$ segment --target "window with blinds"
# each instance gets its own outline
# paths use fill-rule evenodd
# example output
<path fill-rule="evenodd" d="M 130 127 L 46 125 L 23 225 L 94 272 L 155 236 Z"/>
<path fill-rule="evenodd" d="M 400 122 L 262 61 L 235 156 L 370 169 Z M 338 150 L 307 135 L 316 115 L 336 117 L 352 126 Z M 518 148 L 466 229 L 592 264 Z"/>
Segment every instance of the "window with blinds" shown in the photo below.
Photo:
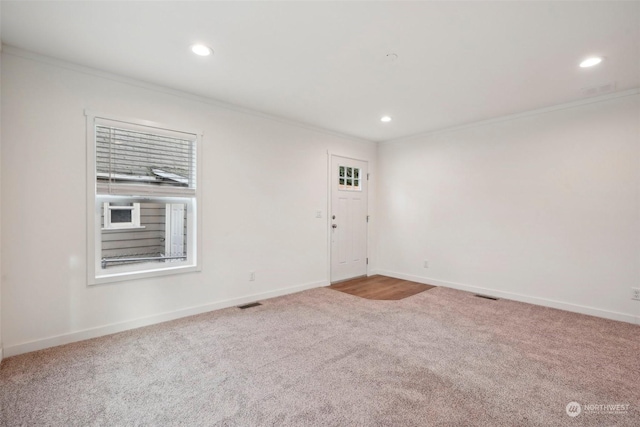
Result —
<path fill-rule="evenodd" d="M 90 284 L 96 284 L 200 270 L 199 234 L 201 217 L 198 204 L 199 190 L 196 182 L 198 158 L 197 151 L 203 133 L 185 132 L 140 120 L 118 119 L 99 116 L 86 112 L 87 117 L 89 201 L 91 207 L 87 224 L 90 231 L 88 276 Z"/>
<path fill-rule="evenodd" d="M 146 195 L 150 194 L 180 196 L 191 196 L 195 194 L 196 182 L 196 135 L 164 131 L 138 126 L 134 129 L 99 124 L 95 125 L 96 174 L 97 194 L 136 195 Z"/>

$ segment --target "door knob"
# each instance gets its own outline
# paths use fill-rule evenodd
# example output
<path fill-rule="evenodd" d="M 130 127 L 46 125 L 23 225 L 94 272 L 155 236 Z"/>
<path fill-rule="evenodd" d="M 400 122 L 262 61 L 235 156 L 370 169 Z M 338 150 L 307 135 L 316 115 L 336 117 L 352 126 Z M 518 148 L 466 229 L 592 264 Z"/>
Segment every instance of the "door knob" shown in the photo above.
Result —
<path fill-rule="evenodd" d="M 332 228 L 336 229 L 337 228 L 337 224 L 332 224 Z"/>

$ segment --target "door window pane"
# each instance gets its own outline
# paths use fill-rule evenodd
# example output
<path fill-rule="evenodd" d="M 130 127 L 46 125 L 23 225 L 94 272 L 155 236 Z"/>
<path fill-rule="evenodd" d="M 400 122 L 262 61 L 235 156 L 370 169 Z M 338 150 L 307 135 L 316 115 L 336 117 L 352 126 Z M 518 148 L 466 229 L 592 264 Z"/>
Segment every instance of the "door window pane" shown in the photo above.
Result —
<path fill-rule="evenodd" d="M 338 183 L 338 187 L 340 190 L 353 191 L 361 191 L 361 170 L 358 168 L 346 166 L 339 166 Z"/>

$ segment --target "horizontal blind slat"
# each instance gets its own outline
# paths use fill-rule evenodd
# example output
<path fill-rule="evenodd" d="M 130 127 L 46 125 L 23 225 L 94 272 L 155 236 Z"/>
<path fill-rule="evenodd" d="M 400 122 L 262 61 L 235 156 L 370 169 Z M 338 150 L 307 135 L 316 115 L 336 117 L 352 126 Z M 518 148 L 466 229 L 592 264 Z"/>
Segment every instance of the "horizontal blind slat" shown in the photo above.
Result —
<path fill-rule="evenodd" d="M 107 149 L 111 148 L 116 149 L 128 150 L 135 149 L 142 151 L 159 154 L 170 155 L 178 153 L 188 156 L 190 151 L 190 146 L 165 146 L 154 144 L 145 144 L 141 142 L 136 142 L 134 141 L 125 143 L 112 140 L 106 141 L 97 141 L 97 147 Z"/>
<path fill-rule="evenodd" d="M 158 135 L 151 132 L 135 132 L 122 130 L 121 128 L 98 125 L 97 135 L 110 139 L 135 140 L 141 140 L 161 142 L 172 144 L 179 142 L 185 143 L 191 140 L 191 138 L 182 138 Z"/>

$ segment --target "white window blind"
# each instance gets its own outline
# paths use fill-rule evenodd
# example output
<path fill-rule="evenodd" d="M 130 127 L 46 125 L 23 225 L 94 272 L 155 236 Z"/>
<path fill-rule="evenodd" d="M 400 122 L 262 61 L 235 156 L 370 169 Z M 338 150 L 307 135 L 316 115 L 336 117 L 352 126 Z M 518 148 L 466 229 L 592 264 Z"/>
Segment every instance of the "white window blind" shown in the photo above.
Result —
<path fill-rule="evenodd" d="M 97 194 L 128 195 L 139 196 L 143 195 L 194 196 L 196 188 L 196 157 L 197 135 L 168 131 L 156 128 L 119 123 L 117 124 L 95 124 L 96 177 Z"/>

